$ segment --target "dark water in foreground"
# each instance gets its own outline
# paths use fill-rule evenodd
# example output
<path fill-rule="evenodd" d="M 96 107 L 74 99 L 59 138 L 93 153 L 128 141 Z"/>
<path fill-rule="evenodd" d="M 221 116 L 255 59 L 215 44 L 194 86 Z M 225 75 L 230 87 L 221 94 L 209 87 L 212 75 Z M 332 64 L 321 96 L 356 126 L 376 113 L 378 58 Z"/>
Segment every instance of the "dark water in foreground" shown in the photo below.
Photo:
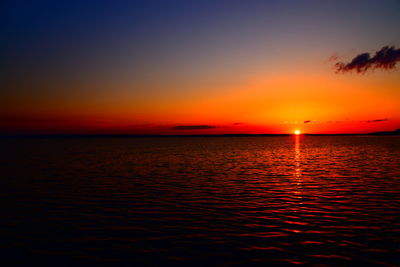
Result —
<path fill-rule="evenodd" d="M 321 137 L 297 137 L 150 138 L 46 139 L 0 139 L 1 153 L 0 193 L 2 205 L 0 228 L 2 259 L 25 265 L 37 263 L 50 264 L 55 266 L 83 264 L 94 265 L 110 264 L 127 265 L 184 264 L 205 265 L 288 265 L 292 264 L 352 266 L 357 265 L 400 265 L 400 138 L 363 136 Z"/>

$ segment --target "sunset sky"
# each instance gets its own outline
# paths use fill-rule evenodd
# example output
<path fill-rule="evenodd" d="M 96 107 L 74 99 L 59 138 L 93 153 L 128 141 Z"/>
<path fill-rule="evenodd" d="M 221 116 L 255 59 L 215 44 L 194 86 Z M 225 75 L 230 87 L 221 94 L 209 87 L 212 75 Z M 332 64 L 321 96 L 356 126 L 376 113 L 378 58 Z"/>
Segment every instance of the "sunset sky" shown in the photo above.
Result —
<path fill-rule="evenodd" d="M 15 1 L 0 3 L 1 50 L 0 119 L 0 134 L 85 133 L 148 134 L 279 133 L 291 133 L 296 129 L 309 133 L 362 133 L 400 129 L 400 61 L 400 57 L 395 58 L 391 68 L 372 67 L 360 73 L 355 70 L 337 71 L 337 62 L 347 63 L 361 53 L 370 53 L 371 57 L 385 46 L 400 48 L 400 0 L 357 1 L 173 1 Z"/>

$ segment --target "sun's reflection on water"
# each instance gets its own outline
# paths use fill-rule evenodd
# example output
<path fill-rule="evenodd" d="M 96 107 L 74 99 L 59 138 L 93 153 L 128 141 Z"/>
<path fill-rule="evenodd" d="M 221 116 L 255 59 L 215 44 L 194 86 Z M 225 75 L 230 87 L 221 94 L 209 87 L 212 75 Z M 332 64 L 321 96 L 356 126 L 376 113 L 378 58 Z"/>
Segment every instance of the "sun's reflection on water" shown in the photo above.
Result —
<path fill-rule="evenodd" d="M 294 153 L 294 177 L 296 181 L 296 188 L 294 192 L 294 193 L 298 199 L 302 199 L 302 178 L 301 159 L 301 154 L 300 141 L 301 136 L 299 135 L 295 135 L 294 138 L 295 138 Z"/>
<path fill-rule="evenodd" d="M 301 157 L 300 140 L 301 136 L 300 135 L 296 135 L 295 137 L 294 135 L 295 141 L 295 177 L 296 179 L 300 179 L 302 175 L 301 172 Z M 299 180 L 298 181 L 299 183 Z"/>

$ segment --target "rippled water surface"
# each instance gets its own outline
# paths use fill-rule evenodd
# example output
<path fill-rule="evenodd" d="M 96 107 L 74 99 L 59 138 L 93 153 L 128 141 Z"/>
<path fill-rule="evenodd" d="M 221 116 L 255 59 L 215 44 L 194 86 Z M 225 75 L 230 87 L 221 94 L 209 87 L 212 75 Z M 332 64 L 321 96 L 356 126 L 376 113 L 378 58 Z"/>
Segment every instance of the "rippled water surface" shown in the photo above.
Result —
<path fill-rule="evenodd" d="M 232 265 L 288 265 L 292 264 L 352 266 L 356 265 L 400 265 L 399 252 L 400 230 L 400 137 L 350 136 L 334 137 L 324 136 L 279 137 L 153 138 L 60 138 L 0 139 L 1 167 L 0 189 L 2 212 L 0 225 L 2 260 L 6 259 L 16 264 L 42 263 L 57 266 L 83 264 L 153 265 L 157 264 Z"/>

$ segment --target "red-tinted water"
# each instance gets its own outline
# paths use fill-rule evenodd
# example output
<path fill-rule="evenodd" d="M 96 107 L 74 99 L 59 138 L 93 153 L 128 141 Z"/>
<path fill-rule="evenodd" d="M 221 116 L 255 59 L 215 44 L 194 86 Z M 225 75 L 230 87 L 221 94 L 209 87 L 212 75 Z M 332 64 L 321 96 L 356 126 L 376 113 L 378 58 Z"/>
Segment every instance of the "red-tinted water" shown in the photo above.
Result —
<path fill-rule="evenodd" d="M 118 264 L 244 264 L 370 265 L 399 265 L 400 187 L 400 137 L 371 137 L 367 136 L 327 137 L 294 136 L 290 137 L 155 138 L 123 138 L 1 139 L 1 196 L 3 204 L 1 225 L 2 247 L 6 259 L 22 264 L 37 262 L 59 265 L 120 263 Z"/>

